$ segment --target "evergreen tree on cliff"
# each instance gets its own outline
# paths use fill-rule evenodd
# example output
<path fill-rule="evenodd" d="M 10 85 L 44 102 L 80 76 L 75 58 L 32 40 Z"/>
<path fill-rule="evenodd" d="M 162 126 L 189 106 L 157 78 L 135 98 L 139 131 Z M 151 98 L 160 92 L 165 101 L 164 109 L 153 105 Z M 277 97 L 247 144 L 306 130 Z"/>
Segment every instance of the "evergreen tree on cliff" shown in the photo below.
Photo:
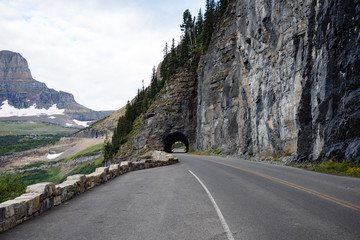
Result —
<path fill-rule="evenodd" d="M 211 37 L 214 30 L 215 24 L 216 5 L 214 0 L 206 0 L 206 7 L 204 24 L 203 31 L 203 35 L 202 39 L 203 47 L 204 51 L 206 51 L 210 43 Z"/>
<path fill-rule="evenodd" d="M 189 10 L 187 8 L 183 14 L 183 23 L 179 26 L 181 27 L 181 31 L 185 33 L 181 42 L 180 49 L 180 65 L 184 65 L 185 63 L 189 58 L 189 54 L 190 46 L 192 46 L 192 31 L 194 26 L 192 16 Z"/>
<path fill-rule="evenodd" d="M 203 19 L 203 15 L 201 9 L 202 8 L 200 8 L 196 21 L 195 26 L 195 30 L 197 38 L 196 37 L 197 43 L 197 44 L 201 44 L 201 41 L 203 29 L 204 20 Z"/>

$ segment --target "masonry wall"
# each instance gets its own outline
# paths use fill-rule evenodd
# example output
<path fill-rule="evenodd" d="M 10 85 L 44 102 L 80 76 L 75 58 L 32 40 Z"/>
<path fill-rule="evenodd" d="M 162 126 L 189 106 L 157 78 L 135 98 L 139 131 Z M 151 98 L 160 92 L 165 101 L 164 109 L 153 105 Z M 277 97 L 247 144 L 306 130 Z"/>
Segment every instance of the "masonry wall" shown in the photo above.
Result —
<path fill-rule="evenodd" d="M 36 184 L 28 186 L 26 190 L 26 193 L 12 200 L 0 203 L 0 232 L 5 231 L 50 209 L 70 200 L 71 199 L 89 190 L 110 180 L 128 172 L 174 164 L 178 162 L 178 159 L 172 155 L 163 152 L 155 151 L 152 155 L 144 156 L 140 159 L 134 162 L 126 161 L 119 164 L 114 164 L 109 167 L 105 167 L 97 168 L 95 172 L 87 175 L 78 175 L 68 176 L 66 181 L 56 185 L 50 182 Z"/>

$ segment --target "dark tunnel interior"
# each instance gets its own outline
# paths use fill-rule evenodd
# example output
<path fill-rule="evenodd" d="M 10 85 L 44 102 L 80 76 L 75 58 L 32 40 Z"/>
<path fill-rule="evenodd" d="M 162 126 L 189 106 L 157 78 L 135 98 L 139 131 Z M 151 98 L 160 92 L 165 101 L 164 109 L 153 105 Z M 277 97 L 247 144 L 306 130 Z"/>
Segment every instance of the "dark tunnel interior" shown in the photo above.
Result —
<path fill-rule="evenodd" d="M 174 143 L 179 141 L 184 143 L 186 147 L 186 152 L 188 152 L 189 148 L 189 143 L 187 137 L 183 134 L 179 132 L 175 132 L 168 135 L 164 138 L 164 151 L 170 153 L 172 152 L 172 146 Z"/>

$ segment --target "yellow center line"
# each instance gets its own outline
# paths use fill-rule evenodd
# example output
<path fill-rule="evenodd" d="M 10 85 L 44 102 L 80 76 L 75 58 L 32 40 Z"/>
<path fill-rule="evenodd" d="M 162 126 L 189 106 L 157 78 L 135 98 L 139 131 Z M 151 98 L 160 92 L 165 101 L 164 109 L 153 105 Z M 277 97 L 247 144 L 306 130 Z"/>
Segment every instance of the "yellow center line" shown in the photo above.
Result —
<path fill-rule="evenodd" d="M 297 185 L 281 179 L 277 178 L 264 174 L 250 170 L 239 167 L 225 163 L 223 163 L 211 160 L 204 159 L 204 160 L 209 161 L 215 163 L 233 168 L 246 172 L 259 176 L 263 177 L 265 178 L 288 186 L 308 193 L 340 205 L 354 210 L 360 212 L 360 206 L 344 201 L 316 191 L 308 188 Z"/>

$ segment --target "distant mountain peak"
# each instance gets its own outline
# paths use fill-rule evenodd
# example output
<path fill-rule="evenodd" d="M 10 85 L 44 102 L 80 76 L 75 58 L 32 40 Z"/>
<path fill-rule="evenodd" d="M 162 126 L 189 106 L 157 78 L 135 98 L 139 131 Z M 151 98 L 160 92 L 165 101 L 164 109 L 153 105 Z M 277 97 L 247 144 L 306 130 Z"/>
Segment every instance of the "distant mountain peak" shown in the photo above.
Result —
<path fill-rule="evenodd" d="M 93 122 L 101 119 L 111 114 L 111 111 L 105 112 L 98 112 L 87 108 L 77 103 L 74 98 L 73 94 L 48 88 L 45 83 L 40 82 L 33 79 L 26 59 L 18 53 L 5 50 L 0 52 L 0 117 L 11 117 L 12 114 L 17 117 L 26 116 L 41 116 L 43 117 L 54 110 L 60 111 L 66 115 L 71 123 L 67 122 L 61 122 L 62 125 L 70 126 L 69 124 L 76 126 L 81 126 L 80 121 Z"/>
<path fill-rule="evenodd" d="M 33 80 L 28 64 L 25 58 L 22 57 L 19 53 L 13 52 L 6 50 L 2 50 L 4 51 L 0 51 L 0 81 L 17 81 L 15 80 L 31 81 Z"/>

